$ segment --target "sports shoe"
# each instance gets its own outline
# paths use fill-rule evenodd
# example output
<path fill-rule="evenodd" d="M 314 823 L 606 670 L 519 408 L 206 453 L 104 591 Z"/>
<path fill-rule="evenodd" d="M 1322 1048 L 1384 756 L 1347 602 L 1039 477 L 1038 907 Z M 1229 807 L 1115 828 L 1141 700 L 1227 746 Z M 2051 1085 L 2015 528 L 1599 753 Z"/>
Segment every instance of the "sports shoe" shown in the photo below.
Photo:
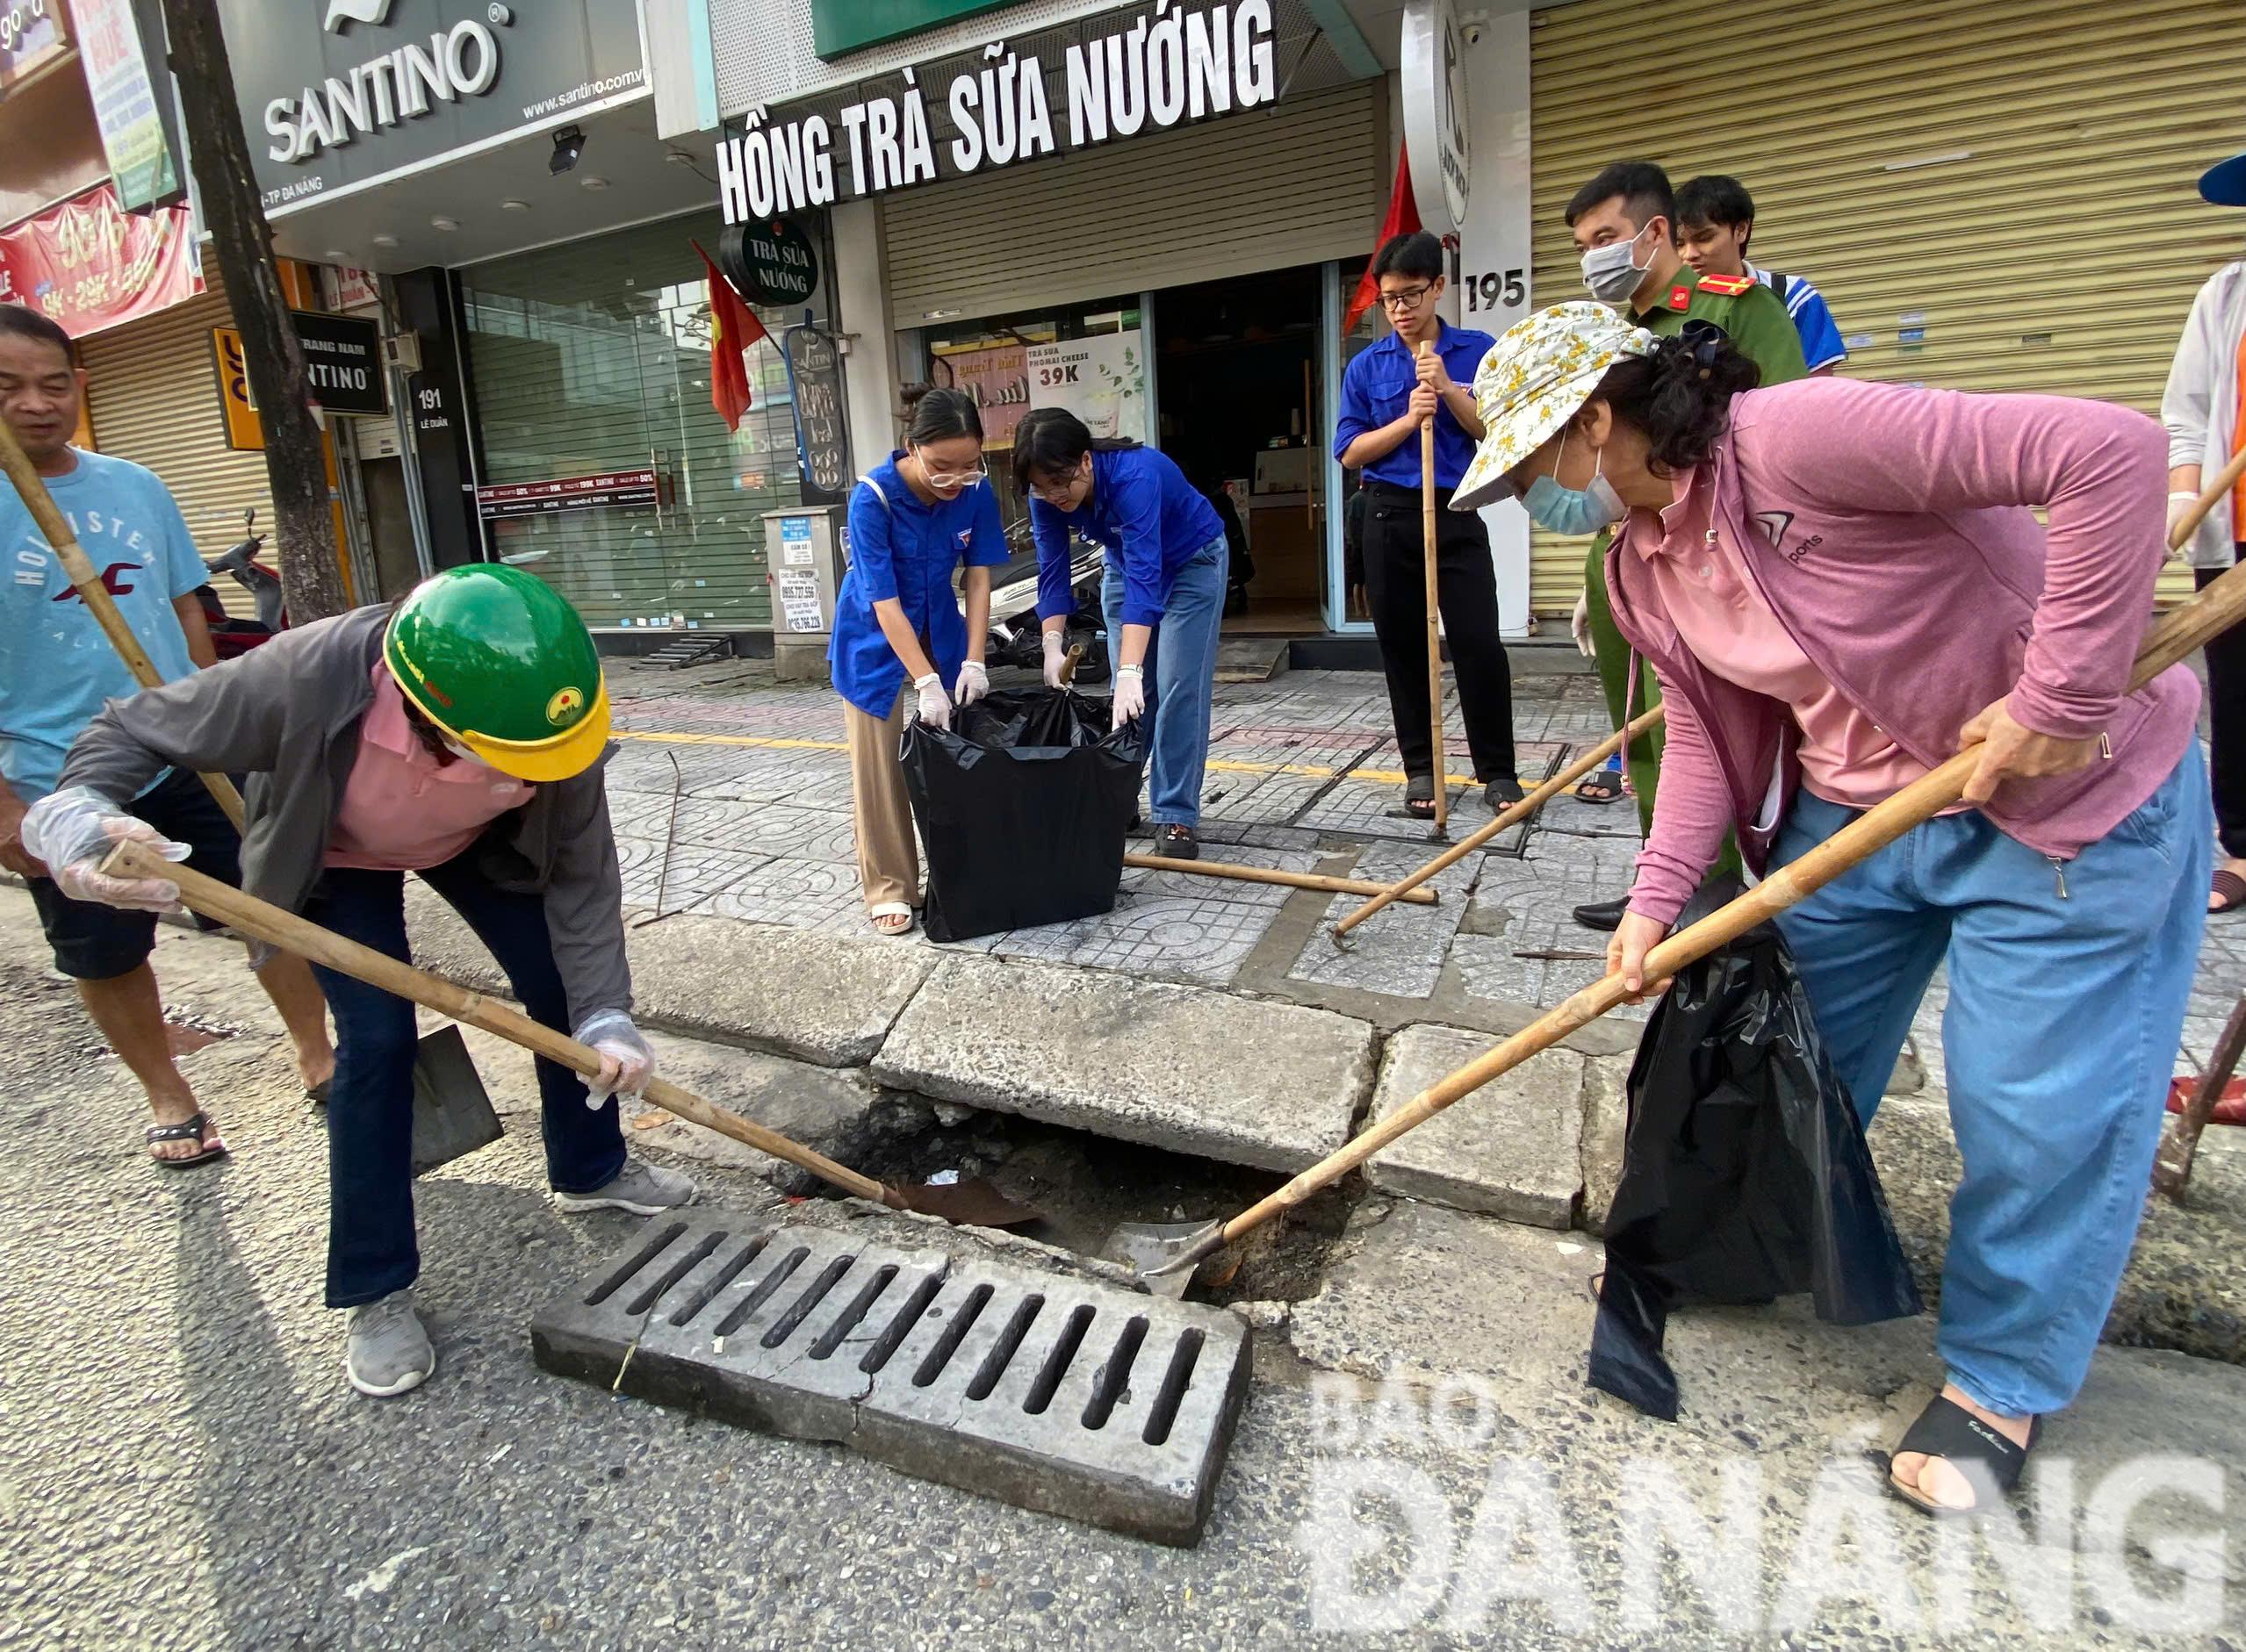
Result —
<path fill-rule="evenodd" d="M 688 1176 L 628 1157 L 622 1171 L 604 1185 L 582 1194 L 556 1190 L 551 1194 L 555 1206 L 565 1212 L 613 1209 L 646 1217 L 690 1203 L 695 1196 L 695 1186 Z"/>
<path fill-rule="evenodd" d="M 1198 859 L 1200 852 L 1197 836 L 1192 827 L 1173 822 L 1156 825 L 1155 837 L 1156 853 L 1164 858 L 1190 861 Z"/>
<path fill-rule="evenodd" d="M 435 1351 L 419 1318 L 409 1288 L 352 1309 L 349 1319 L 346 1370 L 351 1386 L 362 1394 L 379 1397 L 395 1396 L 419 1386 L 433 1373 L 436 1363 Z"/>

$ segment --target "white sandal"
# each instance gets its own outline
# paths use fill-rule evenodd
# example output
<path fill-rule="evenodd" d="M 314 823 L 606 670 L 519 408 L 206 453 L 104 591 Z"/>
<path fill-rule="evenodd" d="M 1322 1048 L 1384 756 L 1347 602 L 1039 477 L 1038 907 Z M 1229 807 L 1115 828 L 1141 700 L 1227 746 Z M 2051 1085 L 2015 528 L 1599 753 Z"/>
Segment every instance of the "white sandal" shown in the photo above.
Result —
<path fill-rule="evenodd" d="M 914 912 L 910 904 L 903 902 L 882 902 L 867 908 L 867 916 L 876 933 L 886 938 L 895 938 L 911 934 L 913 925 Z M 906 921 L 902 927 L 895 930 L 882 929 L 877 920 L 890 916 L 903 916 Z"/>

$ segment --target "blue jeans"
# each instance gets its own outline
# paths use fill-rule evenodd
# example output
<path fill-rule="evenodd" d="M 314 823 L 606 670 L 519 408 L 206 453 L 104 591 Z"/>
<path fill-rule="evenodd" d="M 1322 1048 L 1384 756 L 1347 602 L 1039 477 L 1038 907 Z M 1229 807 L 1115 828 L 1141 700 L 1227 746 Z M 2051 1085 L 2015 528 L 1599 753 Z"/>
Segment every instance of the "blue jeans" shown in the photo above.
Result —
<path fill-rule="evenodd" d="M 1964 1170 L 1951 1201 L 1937 1344 L 1952 1383 L 1999 1415 L 2041 1415 L 2064 1407 L 2078 1392 L 2126 1265 L 2144 1202 L 2203 928 L 2213 832 L 2208 785 L 2196 742 L 2149 801 L 2062 868 L 1996 830 L 1978 810 L 1943 816 L 1917 828 L 1778 918 L 1803 977 L 1833 1062 L 1867 1124 L 1880 1101 L 1934 966 L 1947 959 L 1949 995 L 1942 1028 L 1950 1116 Z M 1773 853 L 1773 866 L 1794 860 L 1854 818 L 1855 812 L 1801 793 Z"/>
<path fill-rule="evenodd" d="M 314 966 L 336 1025 L 337 1064 L 327 1110 L 329 1146 L 330 1218 L 325 1300 L 330 1308 L 347 1308 L 376 1300 L 413 1283 L 420 1272 L 413 1203 L 411 1147 L 416 1029 L 414 1005 L 352 977 Z M 420 874 L 464 920 L 490 951 L 529 1016 L 557 1031 L 570 1031 L 567 1002 L 538 896 L 499 891 L 474 868 L 474 849 Z M 620 1173 L 626 1155 L 613 1097 L 597 1110 L 587 1108 L 587 1088 L 576 1074 L 540 1058 L 536 1063 L 549 1183 L 558 1190 L 586 1193 Z M 388 956 L 410 962 L 404 915 L 403 873 L 332 868 L 324 873 L 305 913 L 312 921 Z"/>
<path fill-rule="evenodd" d="M 1155 626 L 1143 664 L 1148 742 L 1149 819 L 1156 824 L 1198 825 L 1210 732 L 1213 679 L 1228 572 L 1228 548 L 1221 535 L 1200 548 L 1179 570 L 1160 621 Z M 1112 556 L 1105 563 L 1101 603 L 1108 634 L 1111 662 L 1120 664 L 1123 633 L 1124 578 Z"/>

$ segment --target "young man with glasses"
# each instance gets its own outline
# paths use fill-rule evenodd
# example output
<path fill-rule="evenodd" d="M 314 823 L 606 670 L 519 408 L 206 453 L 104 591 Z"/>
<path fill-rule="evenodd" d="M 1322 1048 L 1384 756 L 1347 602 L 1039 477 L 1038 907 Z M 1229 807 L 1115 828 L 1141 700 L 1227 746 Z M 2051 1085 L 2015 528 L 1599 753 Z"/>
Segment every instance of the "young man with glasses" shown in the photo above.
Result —
<path fill-rule="evenodd" d="M 1366 596 L 1381 654 L 1406 782 L 1405 813 L 1432 819 L 1440 764 L 1429 699 L 1420 427 L 1434 420 L 1437 527 L 1438 608 L 1456 670 L 1458 698 L 1475 775 L 1494 810 L 1523 796 L 1515 765 L 1509 663 L 1501 637 L 1494 574 L 1487 528 L 1478 513 L 1449 511 L 1450 498 L 1484 433 L 1471 391 L 1475 371 L 1494 340 L 1486 333 L 1447 325 L 1436 312 L 1445 287 L 1443 246 L 1432 233 L 1396 235 L 1379 249 L 1371 269 L 1393 331 L 1354 357 L 1344 376 L 1333 452 L 1344 467 L 1363 471 L 1366 498 L 1363 549 Z"/>

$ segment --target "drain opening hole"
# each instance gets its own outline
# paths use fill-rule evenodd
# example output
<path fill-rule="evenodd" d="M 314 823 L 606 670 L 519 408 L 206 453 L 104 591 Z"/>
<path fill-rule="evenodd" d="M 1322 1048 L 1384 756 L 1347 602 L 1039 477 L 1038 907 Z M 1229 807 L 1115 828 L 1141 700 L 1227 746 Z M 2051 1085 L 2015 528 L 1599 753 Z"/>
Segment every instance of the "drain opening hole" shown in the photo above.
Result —
<path fill-rule="evenodd" d="M 774 1322 L 760 1339 L 763 1347 L 776 1348 L 795 1332 L 805 1318 L 857 1261 L 856 1255 L 834 1258 L 822 1269 L 810 1286 Z"/>
<path fill-rule="evenodd" d="M 841 1316 L 814 1344 L 810 1351 L 812 1359 L 822 1360 L 828 1358 L 849 1333 L 860 1325 L 874 1304 L 894 1280 L 898 1269 L 892 1264 L 882 1266 L 860 1290 Z"/>
<path fill-rule="evenodd" d="M 687 1325 L 704 1310 L 718 1293 L 732 1283 L 738 1276 L 765 1248 L 772 1237 L 767 1231 L 752 1236 L 736 1255 L 724 1263 L 710 1279 L 672 1315 L 670 1322 L 674 1327 Z"/>
<path fill-rule="evenodd" d="M 943 1371 L 993 1294 L 993 1288 L 986 1282 L 974 1288 L 914 1374 L 913 1385 L 923 1388 L 931 1385 Z"/>
<path fill-rule="evenodd" d="M 1071 1313 L 1025 1401 L 1024 1409 L 1027 1414 L 1039 1415 L 1045 1412 L 1080 1347 L 1097 1311 L 1090 1304 L 1079 1304 Z"/>
<path fill-rule="evenodd" d="M 685 1222 L 673 1222 L 649 1236 L 632 1255 L 605 1276 L 583 1300 L 586 1307 L 598 1306 L 686 1232 Z"/>
<path fill-rule="evenodd" d="M 1167 1442 L 1204 1344 L 1204 1333 L 1196 1328 L 1183 1333 L 1175 1349 L 1141 1436 L 1143 1443 L 1157 1447 Z"/>
<path fill-rule="evenodd" d="M 1084 1427 L 1094 1431 L 1104 1428 L 1128 1382 L 1134 1362 L 1148 1329 L 1148 1320 L 1143 1316 L 1134 1316 L 1127 1324 L 1100 1375 L 1080 1420 Z"/>
<path fill-rule="evenodd" d="M 987 1355 L 967 1390 L 967 1397 L 972 1401 L 983 1401 L 992 1392 L 1013 1359 L 1031 1325 L 1041 1310 L 1046 1299 L 1041 1294 L 1032 1294 L 1017 1304 L 999 1338 Z"/>
<path fill-rule="evenodd" d="M 785 1257 L 744 1300 L 726 1314 L 715 1328 L 715 1336 L 730 1336 L 760 1308 L 780 1288 L 809 1255 L 808 1247 L 798 1246 Z"/>
<path fill-rule="evenodd" d="M 860 1359 L 859 1368 L 862 1374 L 874 1375 L 880 1373 L 925 1312 L 945 1281 L 941 1273 L 928 1275 L 917 1285 L 894 1318 Z"/>
<path fill-rule="evenodd" d="M 660 1297 L 696 1266 L 715 1252 L 727 1236 L 723 1231 L 712 1231 L 670 1264 L 652 1283 L 640 1290 L 626 1305 L 626 1312 L 636 1316 L 646 1313 Z"/>

